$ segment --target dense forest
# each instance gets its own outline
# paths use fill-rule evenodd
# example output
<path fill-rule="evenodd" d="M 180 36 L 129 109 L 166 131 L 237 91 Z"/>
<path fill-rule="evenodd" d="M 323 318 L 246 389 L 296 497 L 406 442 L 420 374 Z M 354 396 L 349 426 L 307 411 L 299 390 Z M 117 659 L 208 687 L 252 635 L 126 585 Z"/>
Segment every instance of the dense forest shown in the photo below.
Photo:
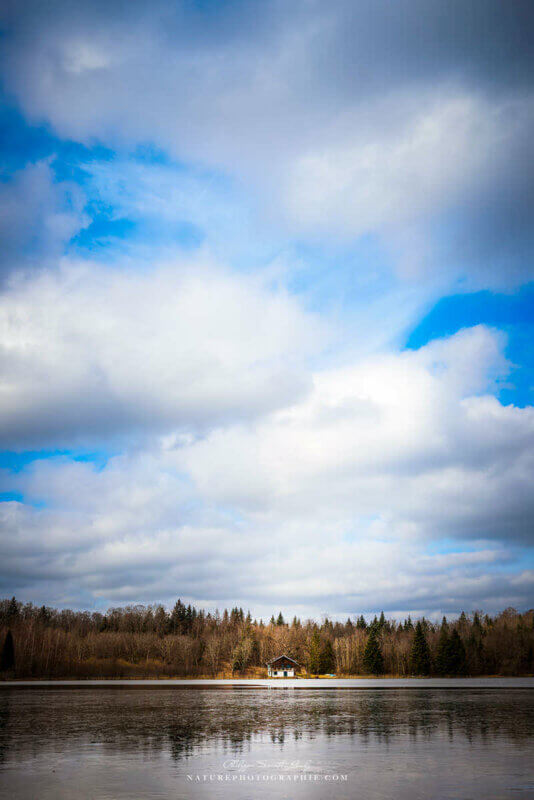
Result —
<path fill-rule="evenodd" d="M 54 609 L 22 603 L 13 598 L 0 601 L 0 674 L 3 678 L 178 677 L 228 677 L 234 675 L 257 677 L 266 675 L 265 663 L 272 658 L 284 653 L 299 661 L 303 674 L 348 676 L 363 675 L 526 675 L 534 673 L 534 610 L 522 613 L 510 608 L 493 617 L 477 611 L 435 624 L 425 619 L 396 621 L 380 616 L 369 622 L 361 615 L 339 622 L 325 618 L 320 624 L 312 620 L 285 620 L 281 612 L 267 622 L 254 619 L 240 608 L 211 612 L 199 610 L 178 600 L 170 613 L 161 605 L 112 608 L 105 613 Z"/>

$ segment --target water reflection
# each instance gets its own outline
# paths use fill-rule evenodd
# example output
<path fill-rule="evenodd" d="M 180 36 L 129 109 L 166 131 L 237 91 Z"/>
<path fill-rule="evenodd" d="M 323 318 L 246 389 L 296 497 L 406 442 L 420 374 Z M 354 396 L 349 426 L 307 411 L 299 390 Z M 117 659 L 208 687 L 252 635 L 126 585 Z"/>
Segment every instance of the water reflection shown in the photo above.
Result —
<path fill-rule="evenodd" d="M 114 689 L 0 689 L 0 771 L 6 798 L 38 797 L 46 800 L 59 797 L 146 798 L 284 796 L 283 787 L 258 787 L 250 794 L 222 786 L 196 789 L 184 783 L 190 770 L 217 770 L 226 756 L 311 758 L 315 765 L 349 774 L 353 784 L 335 790 L 338 798 L 412 798 L 417 786 L 421 797 L 431 796 L 439 783 L 439 797 L 510 797 L 534 788 L 528 772 L 534 739 L 534 692 L 530 690 L 417 690 L 283 691 L 223 689 Z M 331 790 L 293 786 L 293 796 L 330 797 Z M 474 766 L 485 771 L 475 777 Z"/>
<path fill-rule="evenodd" d="M 114 751 L 139 750 L 145 753 L 168 748 L 172 758 L 178 759 L 215 740 L 224 751 L 239 753 L 255 739 L 266 739 L 282 746 L 287 739 L 345 736 L 384 743 L 403 735 L 411 738 L 462 737 L 469 742 L 499 737 L 512 741 L 530 739 L 534 733 L 534 691 L 521 690 L 504 693 L 489 691 L 338 691 L 323 693 L 314 690 L 297 692 L 224 690 L 49 690 L 8 690 L 0 692 L 0 757 L 5 760 L 12 751 L 60 749 L 78 742 L 100 743 Z"/>

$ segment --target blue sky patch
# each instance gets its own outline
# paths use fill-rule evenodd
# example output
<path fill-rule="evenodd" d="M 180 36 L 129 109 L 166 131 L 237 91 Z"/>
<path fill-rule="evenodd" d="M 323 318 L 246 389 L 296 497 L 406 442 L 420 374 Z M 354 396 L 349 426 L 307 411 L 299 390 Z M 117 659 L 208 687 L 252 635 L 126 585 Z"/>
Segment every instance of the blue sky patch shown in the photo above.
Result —
<path fill-rule="evenodd" d="M 534 284 L 530 283 L 513 293 L 496 293 L 485 291 L 472 294 L 457 294 L 440 299 L 432 309 L 417 325 L 410 333 L 405 345 L 407 349 L 418 349 L 433 340 L 450 336 L 462 329 L 481 324 L 497 328 L 506 332 L 508 340 L 506 355 L 513 365 L 507 384 L 499 391 L 499 399 L 505 404 L 513 404 L 520 407 L 531 405 L 534 399 Z"/>

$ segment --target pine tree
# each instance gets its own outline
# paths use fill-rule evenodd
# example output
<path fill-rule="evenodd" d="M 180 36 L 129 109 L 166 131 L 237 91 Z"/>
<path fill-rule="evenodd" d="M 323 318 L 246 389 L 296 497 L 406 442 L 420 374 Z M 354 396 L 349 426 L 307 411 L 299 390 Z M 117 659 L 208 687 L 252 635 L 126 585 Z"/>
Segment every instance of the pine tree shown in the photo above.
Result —
<path fill-rule="evenodd" d="M 178 599 L 175 604 L 172 613 L 171 611 L 170 622 L 171 630 L 175 633 L 182 633 L 184 626 L 185 621 L 186 609 L 183 603 Z"/>
<path fill-rule="evenodd" d="M 473 626 L 473 630 L 468 638 L 466 651 L 468 671 L 471 676 L 484 673 L 485 657 L 484 647 L 481 635 L 476 636 L 474 631 L 478 630 Z"/>
<path fill-rule="evenodd" d="M 456 628 L 454 629 L 451 635 L 449 646 L 448 674 L 459 675 L 465 674 L 466 670 L 466 654 L 464 645 Z"/>
<path fill-rule="evenodd" d="M 370 632 L 363 655 L 363 666 L 366 673 L 378 675 L 382 674 L 384 670 L 383 658 L 376 628 L 372 626 Z"/>
<path fill-rule="evenodd" d="M 416 625 L 410 656 L 410 670 L 413 675 L 427 675 L 430 673 L 431 665 L 430 653 L 421 622 L 419 620 Z"/>
<path fill-rule="evenodd" d="M 445 617 L 443 617 L 436 654 L 436 672 L 440 675 L 447 675 L 449 668 L 449 658 L 450 640 L 447 622 Z"/>
<path fill-rule="evenodd" d="M 254 635 L 251 640 L 252 642 L 252 650 L 250 658 L 250 662 L 255 665 L 259 665 L 260 661 L 261 653 L 259 643 L 256 637 Z"/>
<path fill-rule="evenodd" d="M 331 641 L 328 638 L 321 650 L 320 657 L 320 674 L 329 674 L 335 671 L 335 660 L 333 648 Z"/>
<path fill-rule="evenodd" d="M 234 650 L 232 656 L 232 672 L 241 672 L 243 668 L 243 652 L 240 644 Z"/>
<path fill-rule="evenodd" d="M 15 596 L 13 596 L 10 601 L 8 606 L 7 613 L 8 618 L 13 618 L 18 616 L 19 611 L 18 604 L 16 600 Z"/>
<path fill-rule="evenodd" d="M 310 643 L 309 652 L 308 671 L 312 674 L 319 674 L 321 670 L 321 640 L 319 632 L 315 630 L 312 635 Z"/>
<path fill-rule="evenodd" d="M 12 670 L 15 665 L 15 659 L 14 644 L 12 634 L 10 630 L 8 630 L 4 642 L 0 659 L 0 671 L 5 671 Z"/>
<path fill-rule="evenodd" d="M 48 608 L 44 605 L 40 607 L 37 618 L 40 623 L 44 625 L 48 625 L 52 616 Z"/>
<path fill-rule="evenodd" d="M 276 623 L 279 626 L 284 625 L 284 619 L 281 611 L 280 610 Z"/>

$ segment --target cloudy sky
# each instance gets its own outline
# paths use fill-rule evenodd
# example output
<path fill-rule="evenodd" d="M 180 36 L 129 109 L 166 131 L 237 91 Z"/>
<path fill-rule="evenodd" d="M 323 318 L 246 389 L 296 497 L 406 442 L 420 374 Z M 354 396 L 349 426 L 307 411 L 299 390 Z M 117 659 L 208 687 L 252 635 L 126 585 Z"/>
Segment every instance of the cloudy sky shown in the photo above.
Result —
<path fill-rule="evenodd" d="M 303 615 L 439 613 L 534 606 L 534 157 L 534 9 L 530 0 L 264 0 L 83 0 L 5 0 L 0 11 L 0 331 L 0 595 L 51 605 L 101 609 L 131 602 L 174 602 L 176 597 L 211 608 L 238 605 L 264 616 L 276 610 Z"/>

